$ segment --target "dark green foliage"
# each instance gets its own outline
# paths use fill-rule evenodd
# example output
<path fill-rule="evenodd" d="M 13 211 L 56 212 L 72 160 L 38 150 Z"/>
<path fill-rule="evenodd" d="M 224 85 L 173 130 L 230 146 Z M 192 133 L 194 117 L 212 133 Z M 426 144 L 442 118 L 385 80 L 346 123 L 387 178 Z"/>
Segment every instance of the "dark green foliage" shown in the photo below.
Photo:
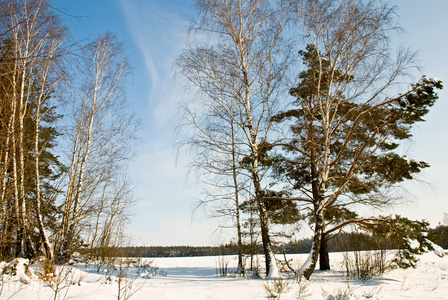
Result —
<path fill-rule="evenodd" d="M 434 250 L 431 245 L 431 243 L 428 239 L 428 231 L 429 224 L 426 220 L 420 221 L 416 221 L 397 215 L 394 216 L 380 217 L 381 222 L 378 222 L 375 226 L 367 227 L 366 230 L 370 231 L 372 235 L 379 239 L 389 241 L 391 249 L 397 249 L 398 251 L 394 260 L 398 267 L 403 268 L 416 267 L 418 260 L 417 256 L 429 250 Z"/>
<path fill-rule="evenodd" d="M 392 216 L 379 218 L 379 223 L 370 227 L 364 227 L 354 232 L 344 232 L 332 236 L 328 241 L 329 252 L 336 252 L 360 250 L 388 250 L 397 249 L 408 242 L 406 234 L 413 233 L 409 234 L 420 241 L 425 238 L 427 232 L 427 239 L 431 241 L 445 249 L 448 249 L 448 226 L 441 226 L 431 229 L 427 229 L 427 223 L 424 221 L 412 221 L 402 217 Z M 412 226 L 403 232 L 402 227 L 407 227 L 402 224 L 414 223 Z M 401 226 L 392 226 L 388 222 L 394 224 L 395 220 L 398 224 L 401 222 Z M 402 233 L 399 231 L 392 234 L 392 230 L 399 229 Z M 407 220 L 404 222 L 397 221 L 397 218 Z M 423 224 L 424 226 L 420 226 L 417 224 Z M 431 246 L 427 248 L 431 251 Z M 397 240 L 402 242 L 397 243 Z"/>
<path fill-rule="evenodd" d="M 412 85 L 409 92 L 396 98 L 384 100 L 380 106 L 374 102 L 364 103 L 356 102 L 356 99 L 345 100 L 343 94 L 332 95 L 334 117 L 332 131 L 327 138 L 324 134 L 324 127 L 319 121 L 320 110 L 316 99 L 328 97 L 330 81 L 334 84 L 339 83 L 347 84 L 353 77 L 331 69 L 329 62 L 325 60 L 319 65 L 317 49 L 309 45 L 306 50 L 299 52 L 307 69 L 299 74 L 299 84 L 290 90 L 290 94 L 297 98 L 294 102 L 295 108 L 274 116 L 272 121 L 279 122 L 290 120 L 291 141 L 287 145 L 283 144 L 285 151 L 271 158 L 274 173 L 279 180 L 290 183 L 290 191 L 311 191 L 312 182 L 316 182 L 316 189 L 321 183 L 321 159 L 326 148 L 324 140 L 329 137 L 330 157 L 331 161 L 329 179 L 326 183 L 326 195 L 330 197 L 334 193 L 350 195 L 357 198 L 375 198 L 377 194 L 381 194 L 384 187 L 410 179 L 417 173 L 430 166 L 426 162 L 410 159 L 393 151 L 398 147 L 398 141 L 411 137 L 411 125 L 422 120 L 437 98 L 436 89 L 442 89 L 441 81 L 423 77 L 421 81 Z M 322 95 L 318 95 L 318 86 Z"/>
<path fill-rule="evenodd" d="M 412 221 L 402 217 L 396 216 L 382 217 L 386 223 L 373 226 L 371 230 L 367 229 L 333 235 L 328 241 L 329 252 L 359 251 L 370 250 L 391 250 L 398 249 L 399 245 L 403 248 L 404 242 L 395 242 L 407 237 L 404 235 L 416 229 L 419 231 L 411 233 L 411 236 L 422 238 L 417 232 L 422 233 L 424 238 L 426 226 L 420 227 L 418 224 L 428 225 L 423 221 Z M 124 252 L 130 257 L 181 257 L 204 256 L 227 255 L 236 255 L 238 252 L 237 244 L 232 242 L 221 246 L 215 247 L 169 246 L 131 247 L 111 248 L 109 252 L 118 257 L 122 256 Z M 277 253 L 295 254 L 300 253 L 309 253 L 312 244 L 312 240 L 308 238 L 290 242 L 286 244 L 277 245 L 276 250 Z M 448 238 L 448 226 L 440 226 L 433 229 L 428 229 L 428 238 L 443 247 L 439 240 L 435 237 Z M 396 221 L 400 226 L 393 227 L 402 231 L 391 234 L 391 226 L 386 222 L 393 222 L 393 220 L 407 220 L 405 221 Z M 252 254 L 263 254 L 262 245 L 256 244 L 257 250 Z M 250 245 L 244 245 L 244 252 L 247 256 L 251 254 Z M 401 230 L 409 223 L 413 224 L 408 232 Z M 76 250 L 83 254 L 89 254 L 89 250 L 84 248 Z"/>
<path fill-rule="evenodd" d="M 418 121 L 423 121 L 422 116 L 428 112 L 428 107 L 432 106 L 437 96 L 434 89 L 442 87 L 441 82 L 423 77 L 421 82 L 414 84 L 410 92 L 392 101 L 388 101 L 383 105 L 379 105 L 344 101 L 343 95 L 339 95 L 339 102 L 334 107 L 336 119 L 334 131 L 330 137 L 330 157 L 333 161 L 327 190 L 335 190 L 345 185 L 344 193 L 359 195 L 379 192 L 382 186 L 400 182 L 406 179 L 412 179 L 414 174 L 429 166 L 427 163 L 410 159 L 393 152 L 398 146 L 397 141 L 411 137 L 410 129 L 412 124 Z M 326 81 L 331 71 L 329 63 L 324 60 L 321 67 L 316 66 L 318 54 L 313 46 L 308 46 L 306 52 L 300 52 L 307 69 L 300 74 L 298 86 L 290 90 L 290 94 L 296 97 L 294 104 L 298 107 L 272 117 L 273 121 L 280 122 L 288 120 L 293 121 L 290 127 L 292 136 L 289 146 L 284 147 L 287 155 L 278 155 L 271 158 L 277 177 L 292 182 L 291 190 L 306 189 L 314 179 L 320 182 L 318 170 L 312 171 L 312 160 L 318 169 L 319 162 L 316 158 L 321 157 L 325 149 L 323 128 L 318 121 L 320 112 L 315 99 L 318 97 L 316 88 L 320 83 L 320 93 L 325 97 L 329 87 Z M 347 82 L 353 79 L 352 76 L 344 75 L 338 71 L 331 75 L 333 82 Z M 316 73 L 321 70 L 321 74 Z"/>
<path fill-rule="evenodd" d="M 303 219 L 303 217 L 300 213 L 295 203 L 287 198 L 291 194 L 285 191 L 275 192 L 277 191 L 267 190 L 264 196 L 266 207 L 268 211 L 270 221 L 275 224 L 293 224 Z"/>
<path fill-rule="evenodd" d="M 215 247 L 207 246 L 202 247 L 184 246 L 159 246 L 123 247 L 111 247 L 105 250 L 113 257 L 122 257 L 124 254 L 129 257 L 186 257 L 207 256 L 230 255 L 238 255 L 238 246 L 234 243 L 229 243 L 227 244 Z M 297 241 L 286 244 L 279 245 L 276 249 L 278 253 L 294 254 L 299 253 L 309 253 L 311 246 L 311 240 L 307 239 Z M 261 245 L 257 243 L 255 252 L 251 254 L 250 245 L 243 245 L 245 255 L 263 254 L 263 249 Z M 89 252 L 90 250 L 85 248 L 77 249 L 77 251 L 84 255 L 89 255 L 94 257 L 99 251 L 106 251 L 103 249 L 93 249 L 93 252 Z"/>
<path fill-rule="evenodd" d="M 303 239 L 296 241 L 292 241 L 287 244 L 280 245 L 278 248 L 278 252 L 281 253 L 289 254 L 304 253 L 309 253 L 312 245 L 312 240 L 310 239 Z"/>
<path fill-rule="evenodd" d="M 418 82 L 411 85 L 409 91 L 395 97 L 386 97 L 380 94 L 368 99 L 371 95 L 354 95 L 344 93 L 356 78 L 351 74 L 345 74 L 330 63 L 323 54 L 319 53 L 314 46 L 308 45 L 305 51 L 299 52 L 306 69 L 300 73 L 297 86 L 290 89 L 290 94 L 295 97 L 293 108 L 271 118 L 275 122 L 289 124 L 289 134 L 287 142 L 283 141 L 277 142 L 283 149 L 270 157 L 270 162 L 274 176 L 278 181 L 287 183 L 287 190 L 296 199 L 304 199 L 302 205 L 309 203 L 309 212 L 307 216 L 311 224 L 317 224 L 317 213 L 323 209 L 324 221 L 319 227 L 328 230 L 330 226 L 342 224 L 360 226 L 355 221 L 358 217 L 353 204 L 380 207 L 394 200 L 387 196 L 387 189 L 406 180 L 410 180 L 423 169 L 429 167 L 428 163 L 409 158 L 396 152 L 399 142 L 410 138 L 412 126 L 417 122 L 424 121 L 423 117 L 438 97 L 435 90 L 443 88 L 441 80 L 423 78 Z M 397 241 L 404 241 L 396 236 L 398 249 L 405 247 Z M 417 228 L 409 229 L 416 234 Z"/>
<path fill-rule="evenodd" d="M 436 93 L 435 89 L 442 89 L 443 87 L 441 80 L 431 78 L 427 79 L 424 75 L 420 82 L 418 82 L 412 85 L 412 91 L 398 99 L 398 104 L 400 108 L 401 112 L 404 116 L 402 121 L 406 124 L 412 124 L 420 121 L 424 121 L 423 117 L 429 110 L 427 108 L 433 106 L 438 97 Z"/>
<path fill-rule="evenodd" d="M 270 190 L 264 191 L 264 200 L 269 217 L 270 221 L 275 224 L 293 224 L 303 219 L 304 218 L 300 213 L 295 203 L 288 198 L 289 193 L 285 191 L 280 191 L 278 192 Z M 241 203 L 240 208 L 242 212 L 249 213 L 252 211 L 254 214 L 256 208 L 254 200 L 249 200 Z"/>
<path fill-rule="evenodd" d="M 336 98 L 340 97 L 339 101 L 334 107 L 336 117 L 334 131 L 330 137 L 332 165 L 329 190 L 346 185 L 345 192 L 357 195 L 378 192 L 383 185 L 397 183 L 407 179 L 412 179 L 414 175 L 430 165 L 424 162 L 410 159 L 393 152 L 398 146 L 397 141 L 407 139 L 412 136 L 410 132 L 412 123 L 424 121 L 423 117 L 438 97 L 434 90 L 443 88 L 441 81 L 423 77 L 420 82 L 413 84 L 409 92 L 394 99 L 384 101 L 382 105 L 371 103 L 358 103 L 353 100 L 344 102 L 344 95 L 331 95 Z M 299 51 L 307 69 L 300 73 L 298 86 L 290 90 L 290 94 L 296 97 L 295 108 L 274 116 L 272 121 L 279 122 L 291 120 L 291 139 L 290 146 L 284 146 L 287 155 L 278 155 L 272 158 L 276 174 L 280 178 L 287 178 L 293 182 L 291 189 L 296 190 L 307 187 L 319 174 L 311 174 L 312 155 L 318 159 L 325 149 L 323 142 L 323 129 L 318 121 L 320 118 L 318 104 L 313 101 L 318 97 L 316 89 L 318 85 L 324 98 L 329 89 L 327 81 L 332 71 L 328 62 L 324 60 L 321 66 L 316 66 L 318 53 L 313 46 L 307 46 L 307 51 Z M 337 71 L 331 74 L 333 84 L 350 81 L 354 78 Z M 355 167 L 354 173 L 349 171 Z"/>
<path fill-rule="evenodd" d="M 393 249 L 393 243 L 377 235 L 372 234 L 363 230 L 358 230 L 353 232 L 347 232 L 335 235 L 330 238 L 328 242 L 328 247 L 330 252 L 358 251 L 378 250 Z"/>

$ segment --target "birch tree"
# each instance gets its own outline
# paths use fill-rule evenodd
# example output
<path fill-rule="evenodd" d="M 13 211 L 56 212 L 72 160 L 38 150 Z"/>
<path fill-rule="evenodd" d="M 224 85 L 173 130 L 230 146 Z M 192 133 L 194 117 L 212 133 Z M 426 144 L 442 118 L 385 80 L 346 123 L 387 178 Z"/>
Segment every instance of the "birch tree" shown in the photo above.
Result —
<path fill-rule="evenodd" d="M 275 105 L 277 93 L 287 70 L 290 48 L 282 38 L 287 21 L 287 11 L 283 1 L 245 0 L 197 0 L 196 5 L 200 17 L 192 27 L 192 32 L 197 34 L 199 42 L 190 44 L 178 59 L 177 64 L 178 71 L 203 97 L 195 104 L 198 109 L 197 115 L 209 115 L 209 112 L 219 110 L 234 127 L 235 133 L 242 142 L 238 147 L 238 152 L 245 157 L 237 165 L 250 179 L 257 205 L 268 278 L 279 276 L 269 231 L 269 220 L 264 200 L 263 173 L 260 164 L 260 144 L 268 138 L 270 126 L 269 119 Z M 209 135 L 212 146 L 219 152 L 219 137 L 197 125 L 196 129 Z M 189 109 L 194 109 L 194 105 L 190 105 Z"/>
<path fill-rule="evenodd" d="M 35 100 L 35 105 L 34 114 L 31 119 L 34 119 L 34 161 L 35 183 L 35 189 L 34 204 L 37 222 L 37 226 L 39 230 L 48 261 L 52 262 L 54 258 L 48 235 L 44 227 L 42 207 L 42 197 L 41 192 L 42 188 L 41 179 L 41 166 L 42 162 L 40 158 L 43 150 L 49 145 L 42 145 L 41 129 L 40 122 L 48 120 L 47 115 L 53 116 L 53 111 L 55 103 L 47 103 L 55 87 L 64 77 L 63 72 L 57 65 L 58 56 L 61 55 L 61 47 L 64 41 L 63 36 L 63 32 L 55 30 L 52 42 L 46 46 L 45 52 L 48 56 L 47 60 L 39 66 L 37 73 L 38 78 L 41 85 L 38 91 L 38 94 Z"/>
<path fill-rule="evenodd" d="M 67 138 L 68 152 L 68 173 L 65 183 L 66 187 L 64 199 L 61 204 L 62 220 L 61 228 L 57 241 L 58 261 L 63 262 L 70 258 L 73 248 L 78 247 L 80 239 L 83 234 L 90 216 L 96 212 L 95 207 L 102 198 L 103 193 L 107 192 L 107 184 L 112 176 L 117 176 L 123 171 L 124 163 L 131 155 L 130 147 L 137 124 L 133 116 L 129 112 L 123 92 L 123 85 L 130 68 L 121 46 L 112 34 L 107 34 L 86 47 L 83 51 L 74 81 L 73 92 L 73 114 L 72 125 L 68 127 Z"/>
<path fill-rule="evenodd" d="M 201 111 L 200 115 L 188 106 L 184 106 L 181 127 L 198 128 L 190 139 L 185 139 L 180 143 L 183 147 L 188 146 L 194 155 L 190 166 L 196 173 L 198 179 L 204 183 L 206 187 L 204 199 L 200 201 L 198 207 L 205 206 L 212 211 L 212 217 L 231 218 L 235 223 L 238 252 L 238 273 L 244 273 L 243 258 L 243 241 L 241 224 L 242 220 L 242 213 L 240 207 L 243 198 L 248 196 L 248 180 L 242 173 L 239 163 L 244 156 L 242 148 L 245 144 L 238 135 L 237 126 L 232 118 L 228 116 L 226 111 L 219 107 L 207 113 Z M 236 114 L 234 109 L 235 103 L 230 103 L 229 110 Z"/>
<path fill-rule="evenodd" d="M 129 69 L 126 58 L 119 44 L 111 34 L 107 35 L 81 49 L 77 48 L 83 54 L 74 54 L 72 49 L 70 64 L 66 64 L 69 52 L 66 47 L 66 30 L 48 2 L 43 0 L 0 1 L 0 84 L 2 101 L 0 107 L 1 130 L 0 163 L 1 186 L 0 197 L 0 232 L 2 237 L 1 254 L 6 259 L 19 256 L 34 257 L 40 254 L 43 245 L 48 261 L 53 261 L 52 241 L 58 253 L 70 253 L 79 235 L 87 236 L 83 226 L 94 221 L 91 214 L 98 213 L 109 235 L 119 227 L 131 202 L 129 183 L 120 181 L 123 175 L 126 159 L 130 157 L 130 145 L 137 124 L 127 108 L 122 87 Z M 71 154 L 66 163 L 68 170 L 61 186 L 65 197 L 59 204 L 59 212 L 56 203 L 58 178 L 64 169 L 53 152 L 59 133 L 55 123 L 60 117 L 58 112 L 62 104 L 56 96 L 62 89 L 62 83 L 67 73 L 75 72 L 70 81 L 74 97 L 64 96 L 73 106 L 73 110 L 67 109 L 66 115 L 73 113 L 73 119 L 67 118 L 66 136 Z M 57 212 L 62 224 L 58 224 Z"/>
<path fill-rule="evenodd" d="M 89 221 L 89 227 L 87 230 L 90 255 L 95 259 L 103 259 L 112 254 L 109 248 L 118 247 L 123 247 L 125 242 L 123 239 L 126 222 L 129 221 L 129 209 L 133 204 L 133 200 L 132 187 L 128 178 L 124 176 L 118 176 L 111 174 L 107 176 L 103 184 L 97 201 L 95 201 L 95 207 Z"/>
<path fill-rule="evenodd" d="M 57 77 L 54 73 L 60 70 L 58 63 L 64 53 L 63 48 L 65 36 L 65 29 L 61 24 L 59 18 L 52 12 L 48 1 L 36 0 L 34 1 L 10 1 L 1 3 L 2 10 L 1 23 L 3 43 L 2 59 L 3 83 L 8 87 L 5 91 L 7 120 L 4 152 L 2 158 L 3 170 L 1 186 L 1 203 L 12 208 L 10 221 L 5 221 L 4 228 L 11 233 L 16 231 L 15 244 L 15 256 L 25 256 L 32 257 L 36 255 L 32 245 L 33 225 L 37 226 L 40 234 L 39 238 L 44 244 L 47 257 L 51 259 L 52 255 L 47 235 L 43 224 L 41 208 L 41 176 L 40 171 L 49 161 L 40 161 L 41 154 L 49 149 L 51 144 L 45 145 L 44 141 L 51 142 L 45 138 L 39 138 L 39 132 L 44 128 L 39 124 L 46 114 L 51 111 L 53 98 L 52 93 L 54 87 L 62 77 L 60 71 Z M 11 194 L 7 196 L 8 190 L 7 184 L 12 185 Z M 30 132 L 27 122 L 31 122 L 34 129 Z M 34 169 L 34 177 L 26 173 Z M 29 186 L 31 181 L 35 187 Z M 30 146 L 29 139 L 33 140 Z M 52 111 L 48 114 L 54 115 Z"/>

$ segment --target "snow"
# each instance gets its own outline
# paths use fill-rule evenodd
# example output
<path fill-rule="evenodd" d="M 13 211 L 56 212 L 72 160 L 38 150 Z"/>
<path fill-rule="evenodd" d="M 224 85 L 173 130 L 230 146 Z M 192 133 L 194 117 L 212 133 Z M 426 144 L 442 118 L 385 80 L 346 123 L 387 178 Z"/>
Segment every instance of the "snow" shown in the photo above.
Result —
<path fill-rule="evenodd" d="M 39 278 L 34 274 L 33 268 L 29 268 L 29 260 L 22 258 L 17 258 L 8 263 L 2 262 L 0 264 L 0 274 L 14 275 L 21 283 L 29 284 Z"/>
<path fill-rule="evenodd" d="M 270 267 L 270 271 L 267 277 L 267 279 L 271 280 L 276 279 L 281 279 L 281 275 L 280 274 L 276 263 L 275 262 L 275 257 L 273 257 L 271 258 Z"/>
<path fill-rule="evenodd" d="M 416 240 L 414 239 L 410 239 L 408 238 L 406 239 L 408 243 L 412 250 L 413 249 L 418 249 L 420 247 L 420 243 Z"/>
<path fill-rule="evenodd" d="M 443 81 L 439 78 L 429 78 L 429 81 L 432 81 L 436 83 L 442 82 Z"/>
<path fill-rule="evenodd" d="M 127 276 L 123 276 L 121 280 L 122 292 L 135 292 L 130 299 L 140 300 L 147 299 L 181 299 L 185 300 L 218 299 L 249 299 L 256 300 L 267 299 L 265 286 L 269 281 L 251 276 L 241 277 L 230 274 L 236 269 L 237 261 L 235 256 L 215 257 L 160 258 L 152 259 L 151 268 L 146 268 L 142 271 L 135 266 L 128 270 Z M 448 257 L 439 258 L 435 253 L 429 252 L 421 256 L 416 269 L 396 269 L 366 281 L 345 279 L 345 274 L 342 269 L 343 253 L 330 253 L 332 270 L 323 272 L 317 271 L 312 275 L 310 281 L 303 280 L 299 283 L 289 278 L 289 288 L 281 296 L 282 300 L 296 299 L 298 294 L 307 295 L 301 299 L 448 299 Z M 56 278 L 66 278 L 66 284 L 60 284 L 58 299 L 94 299 L 98 300 L 117 299 L 119 271 L 112 267 L 104 267 L 98 274 L 96 265 L 81 264 L 58 267 L 58 273 L 63 275 Z M 0 299 L 53 299 L 55 286 L 34 278 L 29 284 L 21 283 L 19 274 L 26 274 L 26 260 L 20 260 L 17 276 L 3 276 Z M 224 277 L 217 275 L 217 265 L 224 260 L 228 265 L 229 275 Z M 297 255 L 287 255 L 287 259 L 292 259 L 298 266 L 307 259 L 307 253 Z M 265 264 L 261 255 L 258 259 L 260 267 Z M 282 273 L 283 280 L 288 281 L 286 273 Z M 282 259 L 283 255 L 276 258 Z M 149 263 L 150 259 L 144 259 Z M 3 268 L 7 264 L 1 264 Z"/>
<path fill-rule="evenodd" d="M 446 251 L 441 247 L 440 246 L 435 244 L 431 241 L 429 239 L 425 239 L 426 243 L 428 243 L 432 248 L 432 249 L 436 255 L 440 257 L 445 257 L 443 256 L 447 255 Z"/>
<path fill-rule="evenodd" d="M 406 157 L 407 156 L 403 156 L 403 159 L 406 160 L 407 163 L 410 164 L 415 163 L 420 164 L 421 162 L 422 161 L 418 160 Z"/>

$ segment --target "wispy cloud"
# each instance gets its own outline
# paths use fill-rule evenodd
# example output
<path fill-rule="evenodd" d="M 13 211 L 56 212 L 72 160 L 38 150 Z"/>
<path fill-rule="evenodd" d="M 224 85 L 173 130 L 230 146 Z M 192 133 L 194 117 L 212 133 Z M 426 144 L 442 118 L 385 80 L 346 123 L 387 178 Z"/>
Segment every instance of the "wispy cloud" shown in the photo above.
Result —
<path fill-rule="evenodd" d="M 138 187 L 136 191 L 140 199 L 133 223 L 135 238 L 142 238 L 143 244 L 179 245 L 180 244 L 199 245 L 210 244 L 209 238 L 215 228 L 209 224 L 198 224 L 198 220 L 192 220 L 191 215 L 194 206 L 200 193 L 194 179 L 186 181 L 186 170 L 178 167 L 171 137 L 175 127 L 178 103 L 182 100 L 184 93 L 181 87 L 173 83 L 173 64 L 184 45 L 190 18 L 186 7 L 191 5 L 192 1 L 140 0 L 131 1 L 123 0 L 118 0 L 123 11 L 133 42 L 137 47 L 144 62 L 144 69 L 147 74 L 143 74 L 149 80 L 143 90 L 149 91 L 148 95 L 141 97 L 146 99 L 147 112 L 140 112 L 140 115 L 149 115 L 145 120 L 145 126 L 143 134 L 143 144 L 131 167 L 132 176 L 136 182 Z M 142 65 L 138 67 L 140 74 L 136 72 L 133 76 L 142 76 Z M 179 5 L 174 8 L 168 6 Z"/>
<path fill-rule="evenodd" d="M 159 128 L 163 128 L 175 118 L 177 104 L 179 100 L 179 94 L 182 95 L 181 89 L 173 84 L 173 63 L 184 45 L 186 33 L 189 23 L 189 19 L 183 15 L 176 13 L 182 10 L 171 11 L 167 5 L 171 1 L 128 1 L 122 0 L 120 3 L 125 13 L 126 19 L 133 38 L 143 56 L 147 72 L 150 80 L 149 84 L 148 107 L 152 113 L 153 124 Z"/>

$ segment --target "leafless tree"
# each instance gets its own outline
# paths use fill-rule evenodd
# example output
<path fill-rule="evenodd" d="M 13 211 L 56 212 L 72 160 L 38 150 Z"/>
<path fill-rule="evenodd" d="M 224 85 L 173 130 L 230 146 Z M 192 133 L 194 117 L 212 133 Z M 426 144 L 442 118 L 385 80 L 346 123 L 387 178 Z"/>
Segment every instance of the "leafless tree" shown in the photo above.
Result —
<path fill-rule="evenodd" d="M 235 139 L 227 139 L 227 146 L 231 140 L 237 141 L 238 167 L 251 181 L 259 214 L 263 244 L 266 262 L 267 277 L 277 277 L 278 273 L 269 232 L 269 221 L 264 198 L 264 189 L 262 185 L 263 174 L 260 163 L 261 157 L 260 145 L 268 137 L 270 126 L 269 120 L 275 105 L 277 93 L 287 70 L 290 51 L 288 44 L 282 37 L 287 23 L 287 8 L 282 1 L 246 0 L 199 0 L 195 2 L 199 13 L 199 20 L 192 27 L 192 31 L 198 39 L 195 43 L 190 44 L 177 61 L 178 72 L 193 86 L 197 88 L 203 97 L 196 104 L 187 106 L 193 117 L 208 117 L 218 111 L 217 119 L 226 120 L 228 125 L 234 126 Z M 201 127 L 199 122 L 193 122 L 197 130 L 209 138 L 211 152 L 219 153 L 222 140 L 215 132 L 210 132 L 207 127 Z M 231 146 L 227 150 L 227 160 L 232 161 Z M 205 138 L 202 142 L 207 142 Z"/>
<path fill-rule="evenodd" d="M 61 204 L 63 214 L 61 228 L 56 239 L 59 243 L 58 248 L 58 260 L 62 262 L 69 258 L 77 237 L 82 234 L 83 222 L 87 222 L 90 216 L 95 213 L 95 206 L 103 201 L 112 186 L 110 180 L 122 174 L 124 163 L 131 155 L 130 147 L 135 135 L 137 123 L 127 107 L 122 88 L 129 70 L 128 62 L 120 45 L 112 34 L 107 34 L 83 49 L 82 56 L 77 58 L 81 61 L 76 72 L 75 84 L 73 88 L 73 118 L 72 123 L 68 128 L 67 136 L 70 147 L 67 152 L 69 156 L 66 183 L 65 196 Z"/>
<path fill-rule="evenodd" d="M 129 219 L 130 208 L 134 202 L 132 194 L 132 187 L 128 178 L 124 177 L 108 176 L 102 186 L 101 192 L 95 204 L 94 212 L 91 217 L 92 219 L 89 223 L 92 229 L 87 232 L 87 240 L 90 245 L 90 256 L 103 262 L 110 253 L 110 249 L 116 247 L 122 247 L 126 224 Z"/>
<path fill-rule="evenodd" d="M 193 115 L 193 111 L 187 107 L 184 107 L 184 114 L 182 126 L 192 127 L 198 129 L 194 135 L 189 139 L 184 139 L 181 144 L 187 145 L 193 149 L 194 157 L 190 166 L 197 171 L 198 179 L 202 180 L 207 187 L 204 200 L 200 201 L 199 206 L 206 205 L 212 212 L 212 217 L 231 217 L 235 224 L 237 236 L 238 258 L 238 273 L 244 273 L 243 258 L 243 241 L 241 225 L 242 214 L 240 208 L 242 198 L 247 192 L 247 177 L 243 176 L 239 161 L 242 160 L 243 155 L 241 147 L 244 143 L 237 136 L 237 130 L 233 119 L 228 117 L 226 112 L 218 107 L 206 117 L 203 113 L 201 116 Z M 232 107 L 229 111 L 233 111 Z"/>
<path fill-rule="evenodd" d="M 46 106 L 43 105 L 46 99 L 50 98 L 51 93 L 56 86 L 64 77 L 63 71 L 58 64 L 58 60 L 65 51 L 61 49 L 64 42 L 64 33 L 62 27 L 53 25 L 51 29 L 54 29 L 51 44 L 46 45 L 45 53 L 48 57 L 46 61 L 40 64 L 37 73 L 39 77 L 39 81 L 41 85 L 36 100 L 33 119 L 34 119 L 34 147 L 35 183 L 35 190 L 36 190 L 34 199 L 35 203 L 35 209 L 38 228 L 40 232 L 48 260 L 52 262 L 53 260 L 53 255 L 48 236 L 44 227 L 42 209 L 40 170 L 40 157 L 41 153 L 40 138 L 40 124 L 42 120 L 45 120 L 47 113 L 53 109 L 55 104 L 51 104 L 45 103 Z M 60 27 L 60 31 L 56 30 Z"/>

